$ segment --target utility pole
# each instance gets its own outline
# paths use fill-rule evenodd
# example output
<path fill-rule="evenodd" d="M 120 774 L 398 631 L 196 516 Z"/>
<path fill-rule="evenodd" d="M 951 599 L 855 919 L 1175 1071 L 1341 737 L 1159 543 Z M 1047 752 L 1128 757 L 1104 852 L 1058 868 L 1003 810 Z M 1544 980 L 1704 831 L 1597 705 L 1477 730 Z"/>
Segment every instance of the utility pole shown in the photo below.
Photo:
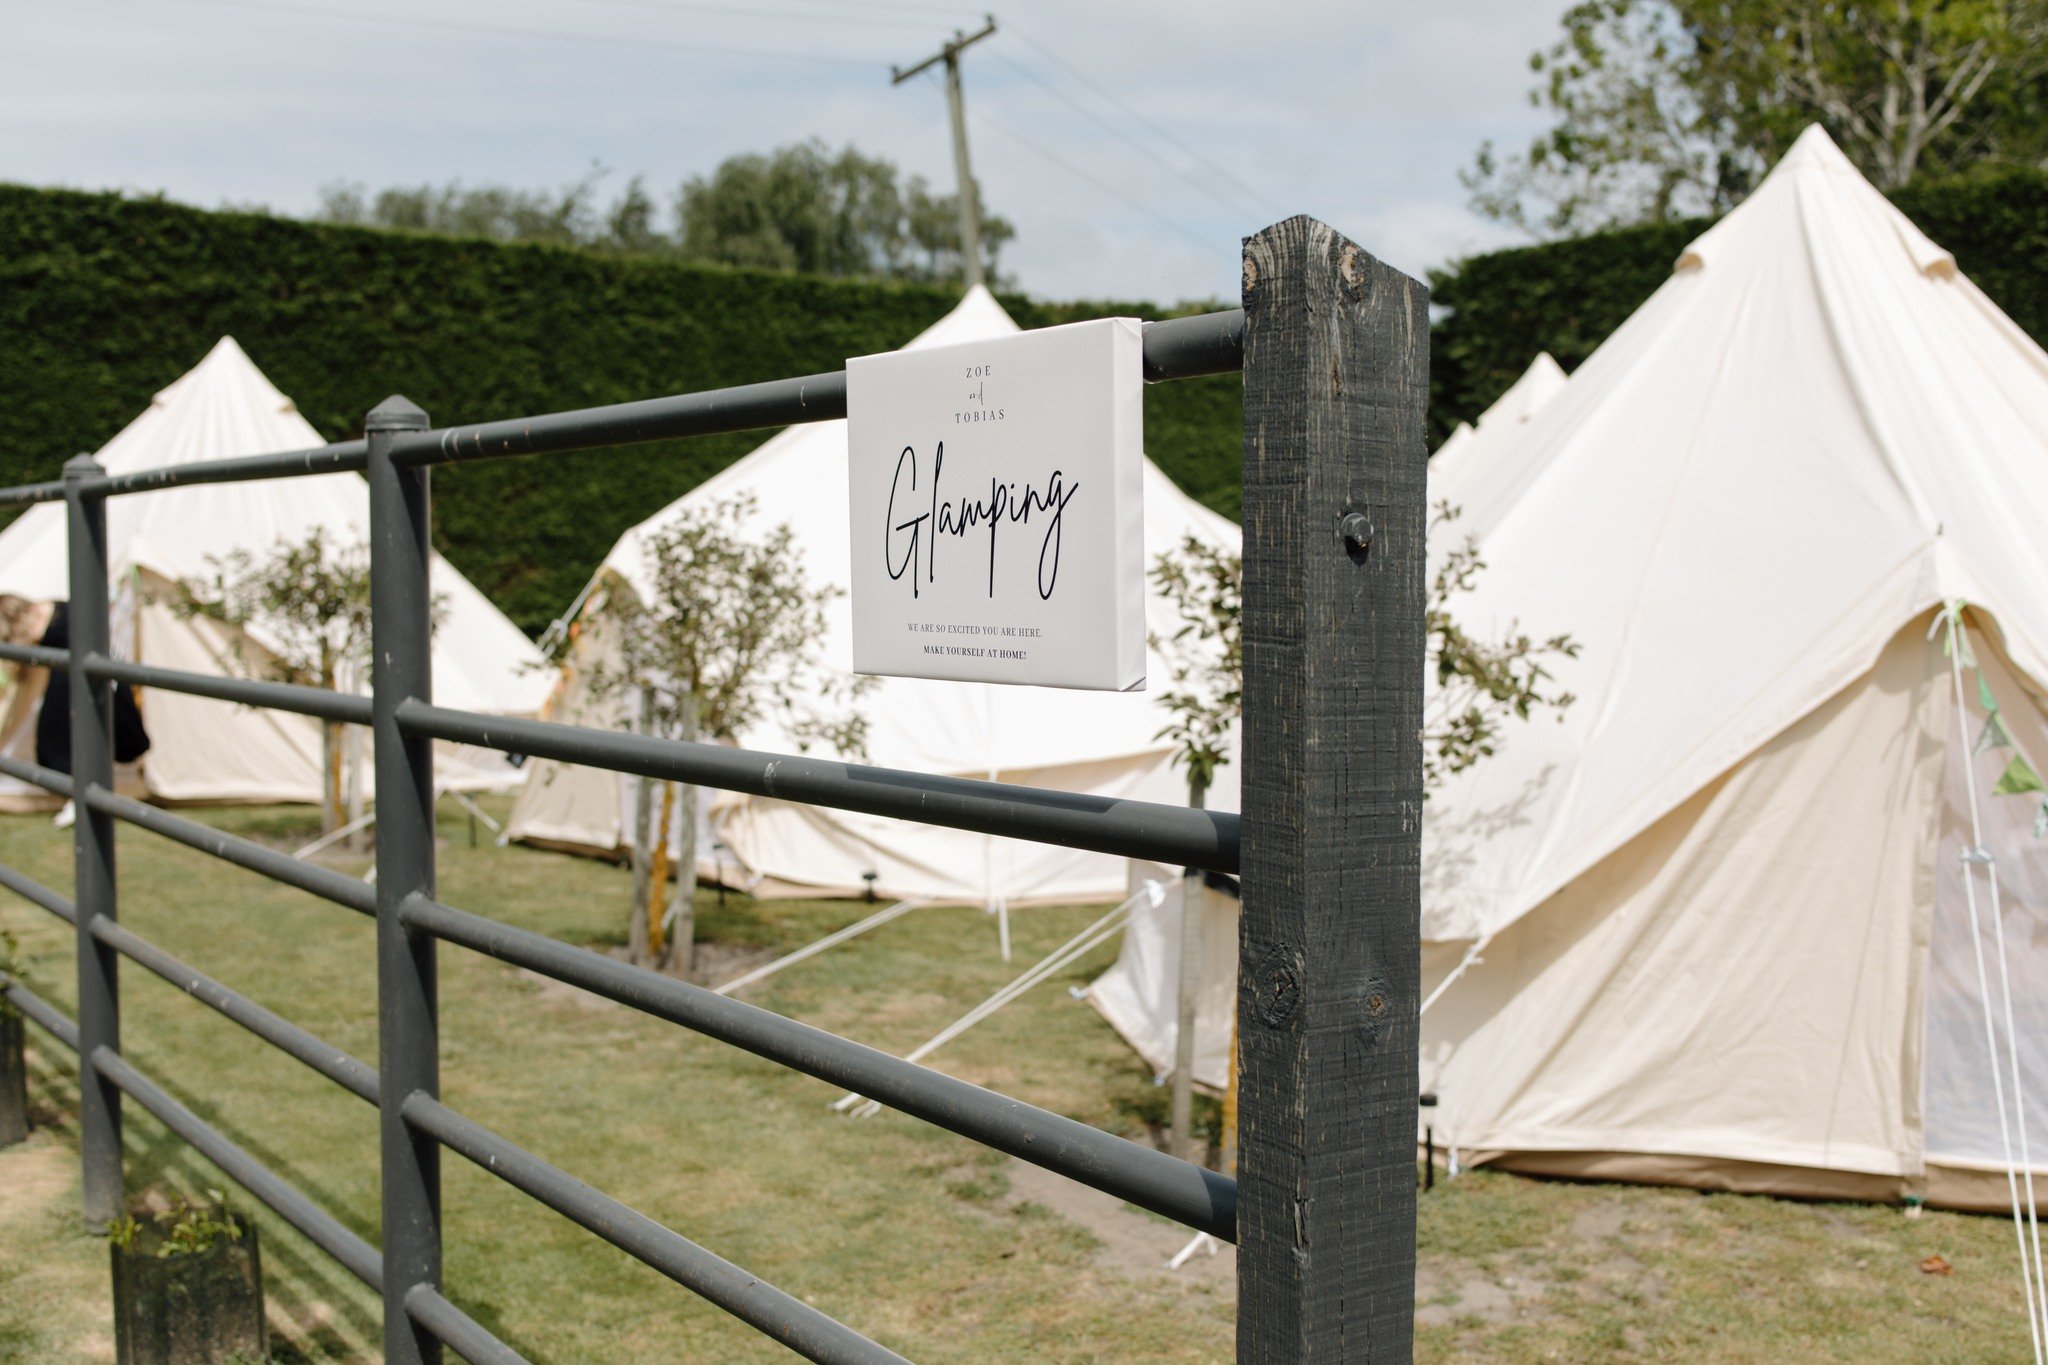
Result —
<path fill-rule="evenodd" d="M 956 29 L 953 40 L 938 53 L 909 68 L 892 68 L 892 85 L 899 85 L 942 61 L 945 67 L 956 175 L 965 281 L 969 288 L 985 283 L 980 250 L 978 195 L 969 162 L 959 55 L 969 46 L 996 33 L 994 16 L 985 14 L 985 28 L 969 36 Z"/>

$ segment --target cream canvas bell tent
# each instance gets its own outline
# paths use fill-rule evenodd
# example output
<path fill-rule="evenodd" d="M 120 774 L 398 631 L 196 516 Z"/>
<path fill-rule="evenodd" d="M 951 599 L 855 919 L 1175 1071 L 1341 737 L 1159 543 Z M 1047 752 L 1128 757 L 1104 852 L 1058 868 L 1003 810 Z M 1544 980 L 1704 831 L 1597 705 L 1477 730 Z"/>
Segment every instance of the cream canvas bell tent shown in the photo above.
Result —
<path fill-rule="evenodd" d="M 1132 892 L 1116 962 L 1086 987 L 1085 998 L 1163 1080 L 1174 1071 L 1178 1019 L 1183 907 L 1192 899 L 1181 869 L 1135 860 L 1128 865 Z M 1227 886 L 1207 885 L 1197 894 L 1202 915 L 1192 1074 L 1194 1083 L 1220 1094 L 1228 1087 L 1238 952 L 1238 900 Z"/>
<path fill-rule="evenodd" d="M 1811 128 L 1751 198 L 1685 250 L 1669 280 L 1509 441 L 1432 476 L 1432 496 L 1464 503 L 1489 569 L 1457 612 L 1472 628 L 1572 634 L 1583 653 L 1556 671 L 1577 699 L 1560 720 L 1517 727 L 1502 751 L 1433 795 L 1425 814 L 1424 1087 L 1439 1094 L 1435 1126 L 1467 1155 L 1531 1170 L 2006 1207 L 2008 1157 L 2048 1152 L 2048 849 L 2034 831 L 2040 795 L 1994 795 L 2002 779 L 2048 762 L 2048 356 Z"/>
<path fill-rule="evenodd" d="M 1429 458 L 1432 481 L 1446 484 L 1459 477 L 1457 471 L 1466 463 L 1484 467 L 1491 458 L 1486 452 L 1512 444 L 1539 410 L 1565 386 L 1567 375 L 1549 352 L 1540 352 L 1519 378 L 1472 423 L 1461 422 Z"/>
<path fill-rule="evenodd" d="M 758 894 L 852 895 L 872 890 L 885 898 L 1016 904 L 1120 899 L 1127 875 L 1122 859 L 776 801 L 706 792 L 707 834 L 698 844 L 700 871 L 749 884 Z M 1155 659 L 1152 694 L 1113 694 L 891 678 L 881 679 L 857 704 L 869 727 L 867 760 L 877 765 L 1163 802 L 1186 802 L 1186 784 L 1159 732 L 1167 720 L 1155 699 L 1163 672 Z M 593 694 L 590 675 L 605 651 L 605 606 L 613 593 L 649 594 L 645 537 L 687 508 L 711 506 L 744 495 L 754 500 L 751 524 L 765 531 L 785 522 L 797 530 L 804 571 L 814 584 L 845 589 L 850 568 L 846 423 L 833 421 L 789 428 L 620 539 L 583 596 L 563 659 L 553 718 L 610 729 L 625 723 L 618 701 Z M 632 810 L 632 780 L 552 762 L 537 762 L 507 828 L 510 837 L 611 855 L 622 849 Z M 1241 543 L 1237 526 L 1192 501 L 1148 461 L 1144 473 L 1146 561 L 1192 537 L 1233 550 Z M 1018 329 L 987 290 L 977 287 L 951 312 L 908 345 L 929 348 L 1012 333 Z M 843 595 L 828 605 L 821 651 L 831 667 L 850 671 L 850 604 Z M 771 719 L 739 740 L 748 748 L 795 753 L 798 745 Z M 1153 631 L 1175 628 L 1157 597 L 1148 610 Z M 1234 784 L 1211 799 L 1234 809 Z"/>
<path fill-rule="evenodd" d="M 211 574 L 219 557 L 239 549 L 261 556 L 283 543 L 301 544 L 317 527 L 333 546 L 362 546 L 368 535 L 368 487 L 357 473 L 199 485 L 109 499 L 107 513 L 115 654 L 147 663 L 212 675 L 246 675 L 261 663 L 262 639 L 234 640 L 219 622 L 182 616 L 173 606 L 178 581 Z M 152 743 L 139 777 L 151 797 L 175 802 L 318 801 L 322 784 L 321 726 L 312 718 L 250 708 L 153 689 L 138 693 Z M 157 394 L 148 408 L 95 454 L 111 473 L 320 446 L 322 438 L 231 338 L 223 338 L 195 368 Z M 451 706 L 502 714 L 532 714 L 552 685 L 538 650 L 488 599 L 437 554 L 430 578 L 442 608 L 434 639 L 435 700 Z M 65 508 L 55 503 L 35 505 L 0 533 L 0 592 L 37 604 L 68 597 Z M 520 774 L 493 754 L 444 747 L 438 759 L 442 783 L 467 789 L 512 784 Z M 30 759 L 41 672 L 32 669 L 10 699 L 0 751 Z M 0 779 L 0 801 L 32 805 L 41 795 L 12 779 Z"/>
<path fill-rule="evenodd" d="M 1453 611 L 1475 632 L 1571 633 L 1583 649 L 1555 672 L 1577 698 L 1560 719 L 1512 726 L 1500 751 L 1432 794 L 1424 813 L 1422 1087 L 1440 1100 L 1429 1120 L 1463 1160 L 1543 1173 L 2006 1210 L 2048 1151 L 2048 846 L 2037 779 L 2048 757 L 2048 358 L 1816 130 L 1809 130 L 1749 200 L 1686 248 L 1663 287 L 1506 440 L 1484 442 L 1431 473 L 1431 495 L 1465 507 L 1445 538 L 1474 536 L 1489 567 Z"/>

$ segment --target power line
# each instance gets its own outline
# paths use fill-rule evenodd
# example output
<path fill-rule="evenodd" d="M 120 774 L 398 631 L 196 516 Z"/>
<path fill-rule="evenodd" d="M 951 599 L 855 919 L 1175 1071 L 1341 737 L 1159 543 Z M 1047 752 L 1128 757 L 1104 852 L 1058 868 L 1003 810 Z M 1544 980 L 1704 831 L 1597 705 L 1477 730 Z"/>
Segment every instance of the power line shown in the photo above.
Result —
<path fill-rule="evenodd" d="M 1137 199 L 987 115 L 978 108 L 969 112 L 976 120 L 1072 175 L 1206 250 L 1214 249 L 1215 243 L 1182 224 L 1166 217 Z"/>
<path fill-rule="evenodd" d="M 835 14 L 812 11 L 766 8 L 752 5 L 711 3 L 707 0 L 558 0 L 563 3 L 595 4 L 616 7 L 718 14 L 759 19 L 786 19 L 819 23 L 925 29 L 929 27 L 929 20 L 923 19 L 879 17 L 871 14 Z M 798 0 L 799 3 L 814 3 L 816 0 Z"/>
<path fill-rule="evenodd" d="M 1250 198 L 1253 203 L 1264 206 L 1269 212 L 1279 212 L 1270 198 L 1138 110 L 1051 49 L 1012 24 L 1009 31 L 1098 95 L 1197 163 Z"/>
<path fill-rule="evenodd" d="M 956 19 L 973 16 L 977 11 L 972 4 L 948 4 L 914 3 L 909 0 L 804 0 L 804 3 L 857 10 L 865 13 L 877 10 L 888 10 L 902 13 Z"/>
<path fill-rule="evenodd" d="M 1087 119 L 1109 132 L 1149 159 L 1158 160 L 1155 150 L 1132 135 L 1125 126 L 1090 109 L 1073 96 L 1007 55 L 998 52 L 997 57 L 1013 70 L 1043 88 Z M 1177 166 L 1168 165 L 1168 169 L 1233 214 L 1244 212 L 1245 204 L 1221 194 L 1213 184 Z"/>
<path fill-rule="evenodd" d="M 285 3 L 280 0 L 181 0 L 185 3 L 260 12 L 346 20 L 364 23 L 461 33 L 673 51 L 699 55 L 830 65 L 871 70 L 884 65 L 878 61 L 815 54 L 722 46 L 527 28 L 377 12 L 365 12 L 314 5 Z"/>

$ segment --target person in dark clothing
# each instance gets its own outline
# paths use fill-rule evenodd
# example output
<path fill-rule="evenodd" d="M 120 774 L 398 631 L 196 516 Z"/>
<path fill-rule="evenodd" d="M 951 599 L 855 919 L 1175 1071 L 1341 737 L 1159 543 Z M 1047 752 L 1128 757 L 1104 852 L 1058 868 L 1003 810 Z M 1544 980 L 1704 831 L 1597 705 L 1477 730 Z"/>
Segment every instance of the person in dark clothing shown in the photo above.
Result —
<path fill-rule="evenodd" d="M 36 722 L 35 745 L 37 764 L 67 774 L 71 773 L 71 727 L 68 672 L 54 668 L 50 674 Z M 119 764 L 138 761 L 151 745 L 132 687 L 121 682 L 114 687 L 113 728 L 114 758 Z M 68 649 L 68 602 L 53 602 L 53 615 L 39 642 L 47 648 Z"/>

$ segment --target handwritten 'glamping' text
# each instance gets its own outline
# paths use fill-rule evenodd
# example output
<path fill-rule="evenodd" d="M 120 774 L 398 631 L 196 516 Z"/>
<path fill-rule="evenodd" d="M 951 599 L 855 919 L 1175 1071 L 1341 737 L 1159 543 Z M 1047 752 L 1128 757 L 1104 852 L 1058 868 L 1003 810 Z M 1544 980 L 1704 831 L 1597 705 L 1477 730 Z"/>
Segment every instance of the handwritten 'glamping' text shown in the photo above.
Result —
<path fill-rule="evenodd" d="M 925 584 L 937 583 L 938 546 L 943 537 L 961 538 L 984 525 L 988 533 L 988 596 L 994 597 L 998 535 L 1004 523 L 1029 525 L 1035 512 L 1045 527 L 1037 560 L 1036 589 L 1041 600 L 1050 600 L 1056 584 L 1063 538 L 1063 514 L 1081 485 L 1067 482 L 1062 470 L 1053 469 L 1042 490 L 1027 482 L 1021 486 L 991 477 L 987 499 L 942 500 L 940 487 L 945 450 L 941 441 L 934 452 L 927 511 L 898 521 L 898 499 L 907 479 L 909 493 L 918 490 L 919 461 L 913 446 L 904 446 L 896 464 L 886 515 L 884 540 L 885 562 L 891 581 L 910 576 L 914 598 L 918 597 L 920 573 Z"/>

